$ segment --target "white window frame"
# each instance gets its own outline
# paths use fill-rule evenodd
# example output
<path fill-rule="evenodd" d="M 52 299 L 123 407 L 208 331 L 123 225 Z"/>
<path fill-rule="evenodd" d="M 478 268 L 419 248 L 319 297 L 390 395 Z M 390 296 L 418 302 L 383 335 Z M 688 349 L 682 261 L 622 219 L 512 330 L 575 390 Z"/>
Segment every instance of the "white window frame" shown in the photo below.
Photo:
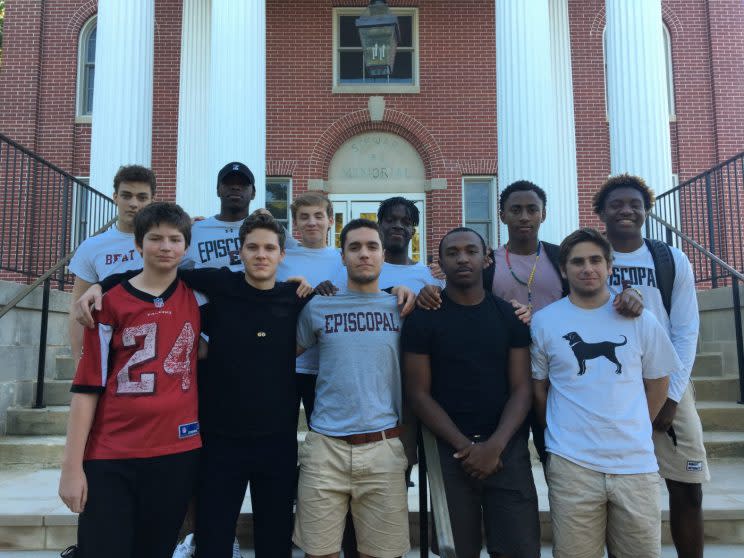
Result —
<path fill-rule="evenodd" d="M 81 29 L 78 40 L 77 80 L 76 83 L 76 123 L 92 123 L 92 114 L 84 114 L 83 109 L 85 98 L 85 91 L 86 87 L 85 78 L 85 70 L 87 55 L 87 44 L 92 30 L 97 28 L 97 14 L 88 19 Z"/>
<path fill-rule="evenodd" d="M 291 205 L 293 201 L 292 192 L 293 194 L 293 181 L 291 176 L 266 176 L 265 183 L 273 181 L 286 181 L 288 185 L 287 188 L 287 224 L 286 229 L 288 234 L 291 235 L 293 223 L 292 218 Z"/>
<path fill-rule="evenodd" d="M 662 22 L 665 63 L 666 80 L 667 88 L 667 102 L 670 122 L 676 122 L 676 115 L 673 62 L 672 59 L 671 36 L 668 28 L 666 24 Z M 604 80 L 604 92 L 606 115 L 607 120 L 609 120 L 608 97 L 607 63 L 606 54 L 606 25 L 602 34 L 603 58 Z"/>
<path fill-rule="evenodd" d="M 462 222 L 463 226 L 467 226 L 466 206 L 466 184 L 469 182 L 482 182 L 486 181 L 490 182 L 489 193 L 489 210 L 491 215 L 489 227 L 488 227 L 490 239 L 485 239 L 490 248 L 497 248 L 499 240 L 499 222 L 497 180 L 497 175 L 468 175 L 462 177 L 461 185 L 462 207 Z"/>
<path fill-rule="evenodd" d="M 339 20 L 341 16 L 361 16 L 365 8 L 358 8 L 334 8 L 332 12 L 332 78 L 333 82 L 332 93 L 336 94 L 347 93 L 355 93 L 414 94 L 420 92 L 419 61 L 420 57 L 419 36 L 419 21 L 417 8 L 390 8 L 391 12 L 398 16 L 412 16 L 412 64 L 413 84 L 382 84 L 378 83 L 370 84 L 341 84 L 339 78 L 340 65 L 339 60 L 339 43 L 338 39 L 339 29 Z"/>

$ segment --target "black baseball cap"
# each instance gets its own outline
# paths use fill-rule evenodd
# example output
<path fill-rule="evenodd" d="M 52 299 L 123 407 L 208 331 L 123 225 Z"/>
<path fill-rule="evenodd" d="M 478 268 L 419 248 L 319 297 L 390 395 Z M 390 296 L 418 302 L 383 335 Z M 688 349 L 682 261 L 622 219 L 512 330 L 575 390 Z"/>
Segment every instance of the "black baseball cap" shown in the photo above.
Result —
<path fill-rule="evenodd" d="M 217 185 L 223 182 L 226 177 L 231 174 L 237 174 L 246 178 L 249 185 L 255 185 L 255 179 L 253 174 L 247 166 L 239 162 L 232 162 L 227 164 L 219 171 Z"/>

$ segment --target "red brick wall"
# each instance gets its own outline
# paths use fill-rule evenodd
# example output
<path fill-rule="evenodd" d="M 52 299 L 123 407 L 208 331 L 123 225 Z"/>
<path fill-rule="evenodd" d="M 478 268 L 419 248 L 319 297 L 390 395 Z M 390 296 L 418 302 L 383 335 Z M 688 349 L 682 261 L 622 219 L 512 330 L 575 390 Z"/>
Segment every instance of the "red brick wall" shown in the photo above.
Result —
<path fill-rule="evenodd" d="M 744 4 L 739 0 L 715 0 L 708 2 L 709 31 L 715 116 L 717 157 L 720 161 L 731 157 L 744 150 Z"/>
<path fill-rule="evenodd" d="M 333 150 L 352 134 L 373 130 L 393 131 L 407 137 L 420 152 L 427 165 L 427 178 L 447 178 L 448 189 L 427 194 L 428 249 L 447 229 L 460 223 L 462 214 L 460 185 L 463 174 L 496 174 L 496 80 L 493 1 L 392 0 L 390 5 L 419 7 L 420 94 L 386 96 L 385 122 L 372 125 L 366 115 L 368 95 L 332 94 L 332 7 L 366 5 L 366 0 L 267 0 L 267 173 L 292 176 L 295 194 L 305 190 L 309 178 L 325 178 Z M 6 2 L 5 49 L 0 72 L 0 130 L 78 176 L 88 175 L 90 125 L 74 123 L 78 33 L 95 9 L 95 0 L 10 0 Z M 670 124 L 673 166 L 683 180 L 744 149 L 744 82 L 741 54 L 744 50 L 744 8 L 739 0 L 663 0 L 663 15 L 671 35 L 675 82 L 676 120 Z M 604 98 L 602 47 L 604 0 L 585 0 L 569 2 L 573 65 L 581 224 L 597 224 L 589 208 L 591 195 L 609 174 L 609 143 Z M 160 199 L 175 199 L 181 0 L 156 1 L 153 133 L 153 166 L 158 174 Z M 42 63 L 39 56 L 42 8 L 44 13 Z"/>

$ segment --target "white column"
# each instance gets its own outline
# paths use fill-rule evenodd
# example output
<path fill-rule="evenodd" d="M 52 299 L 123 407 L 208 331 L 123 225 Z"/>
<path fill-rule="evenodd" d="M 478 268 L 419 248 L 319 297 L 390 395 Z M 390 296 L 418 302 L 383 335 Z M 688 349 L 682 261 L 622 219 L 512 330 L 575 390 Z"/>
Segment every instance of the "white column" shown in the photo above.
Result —
<path fill-rule="evenodd" d="M 154 13 L 154 0 L 143 0 L 135 2 L 120 0 L 100 0 L 98 4 L 97 31 L 91 141 L 90 180 L 91 186 L 108 195 L 112 193 L 113 178 L 120 165 L 137 164 L 151 166 L 153 83 Z"/>
<path fill-rule="evenodd" d="M 522 179 L 529 180 L 546 190 L 548 197 L 548 217 L 541 229 L 541 238 L 551 242 L 561 241 L 562 230 L 558 214 L 549 210 L 556 191 L 555 174 L 557 155 L 555 143 L 556 134 L 555 101 L 551 66 L 549 9 L 548 0 L 496 0 L 497 117 L 498 137 L 498 174 L 499 190 L 503 190 L 509 183 Z M 501 227 L 501 243 L 507 240 L 505 227 Z"/>
<path fill-rule="evenodd" d="M 568 13 L 568 0 L 549 0 L 550 14 L 552 73 L 555 95 L 556 139 L 555 147 L 556 153 L 555 183 L 550 186 L 548 201 L 548 218 L 553 221 L 562 237 L 579 227 L 578 202 L 578 183 L 576 157 L 576 144 L 569 18 Z"/>
<path fill-rule="evenodd" d="M 266 102 L 265 0 L 212 0 L 211 21 L 211 48 L 208 139 L 210 176 L 214 178 L 215 184 L 218 170 L 228 162 L 237 161 L 244 163 L 250 168 L 256 178 L 256 198 L 251 204 L 251 211 L 265 205 Z"/>
<path fill-rule="evenodd" d="M 628 172 L 643 177 L 649 186 L 659 194 L 672 186 L 671 151 L 661 8 L 661 0 L 606 0 L 607 36 L 606 57 L 607 67 L 611 165 L 612 174 Z"/>
<path fill-rule="evenodd" d="M 180 65 L 176 197 L 177 201 L 190 215 L 210 216 L 219 209 L 216 193 L 216 173 L 212 172 L 210 165 L 210 157 L 205 141 L 208 134 L 210 43 L 211 0 L 184 0 L 183 5 Z"/>

